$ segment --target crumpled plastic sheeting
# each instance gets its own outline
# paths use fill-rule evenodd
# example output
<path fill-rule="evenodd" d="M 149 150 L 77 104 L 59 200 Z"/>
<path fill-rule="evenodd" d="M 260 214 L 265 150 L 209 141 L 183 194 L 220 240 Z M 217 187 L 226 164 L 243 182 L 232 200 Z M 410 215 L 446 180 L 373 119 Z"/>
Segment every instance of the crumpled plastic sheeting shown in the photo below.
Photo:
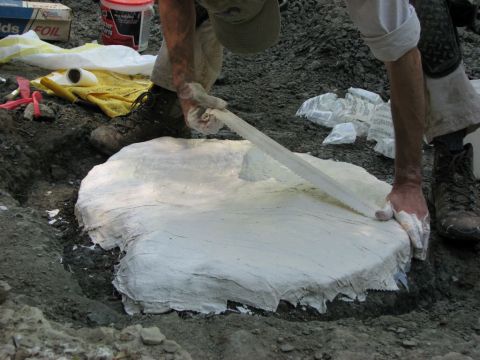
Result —
<path fill-rule="evenodd" d="M 125 46 L 115 45 L 106 46 L 92 43 L 89 43 L 79 47 L 70 49 L 65 49 L 48 43 L 39 39 L 38 35 L 33 30 L 21 35 L 11 35 L 0 40 L 0 64 L 15 60 L 46 69 L 54 70 L 76 68 L 103 70 L 131 75 L 139 74 L 150 76 L 156 57 L 151 55 L 142 55 L 133 49 Z"/>
<path fill-rule="evenodd" d="M 140 95 L 148 90 L 152 84 L 149 79 L 143 75 L 126 75 L 103 70 L 92 70 L 91 74 L 96 77 L 98 83 L 90 86 L 64 85 L 59 84 L 66 91 L 71 93 L 79 98 L 98 106 L 106 115 L 112 118 L 125 115 L 130 112 L 135 101 Z M 58 83 L 57 78 L 64 81 L 65 73 L 63 69 L 45 76 Z M 44 87 L 40 82 L 42 77 L 31 82 L 34 86 L 51 94 L 55 94 L 52 91 Z"/>
<path fill-rule="evenodd" d="M 77 218 L 94 242 L 107 249 L 118 246 L 126 252 L 116 270 L 114 285 L 122 295 L 126 311 L 131 314 L 140 312 L 159 313 L 172 309 L 219 313 L 226 310 L 228 300 L 275 312 L 280 300 L 313 307 L 322 312 L 326 312 L 326 302 L 337 297 L 363 300 L 368 289 L 398 290 L 394 277 L 406 270 L 411 256 L 408 236 L 396 221 L 382 222 L 359 215 L 339 205 L 245 141 L 193 140 L 160 138 L 126 147 L 103 164 L 95 167 L 82 182 L 76 207 Z M 389 185 L 376 179 L 362 168 L 350 164 L 318 159 L 305 154 L 300 155 L 341 183 L 346 184 L 356 193 L 381 207 L 390 189 Z"/>

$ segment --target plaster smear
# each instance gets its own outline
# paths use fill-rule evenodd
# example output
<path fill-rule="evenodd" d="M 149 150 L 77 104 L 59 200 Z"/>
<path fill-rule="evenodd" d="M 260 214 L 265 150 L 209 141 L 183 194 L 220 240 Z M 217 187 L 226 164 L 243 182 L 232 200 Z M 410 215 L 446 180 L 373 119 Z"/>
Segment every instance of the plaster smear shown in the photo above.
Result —
<path fill-rule="evenodd" d="M 398 290 L 394 277 L 405 272 L 411 257 L 408 236 L 395 221 L 382 222 L 359 215 L 342 206 L 245 141 L 193 140 L 160 138 L 126 147 L 103 164 L 95 167 L 82 182 L 76 207 L 77 218 L 94 242 L 106 249 L 119 247 L 126 252 L 117 268 L 114 285 L 122 295 L 126 311 L 131 314 L 139 312 L 159 313 L 171 310 L 191 310 L 205 313 L 225 311 L 228 300 L 275 312 L 280 299 L 296 305 L 309 305 L 325 313 L 326 302 L 340 295 L 344 298 L 364 300 L 367 290 Z M 362 168 L 350 164 L 319 159 L 305 154 L 299 155 L 378 207 L 382 207 L 390 186 L 369 174 Z"/>

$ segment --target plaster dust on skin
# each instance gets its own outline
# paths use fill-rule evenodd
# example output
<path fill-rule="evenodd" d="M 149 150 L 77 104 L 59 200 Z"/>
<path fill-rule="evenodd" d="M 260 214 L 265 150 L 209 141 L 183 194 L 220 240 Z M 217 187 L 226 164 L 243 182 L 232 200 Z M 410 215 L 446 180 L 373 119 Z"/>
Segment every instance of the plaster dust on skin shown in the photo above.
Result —
<path fill-rule="evenodd" d="M 275 312 L 280 300 L 313 307 L 322 312 L 326 311 L 326 302 L 339 295 L 351 299 L 364 299 L 368 290 L 398 290 L 394 276 L 404 272 L 411 258 L 409 238 L 396 221 L 381 222 L 362 216 L 342 206 L 245 141 L 193 140 L 160 138 L 126 147 L 103 164 L 94 167 L 82 182 L 76 207 L 77 218 L 94 242 L 107 249 L 119 246 L 125 253 L 117 268 L 113 284 L 122 295 L 126 311 L 131 314 L 139 312 L 160 313 L 171 309 L 218 313 L 226 310 L 228 300 Z M 369 174 L 362 168 L 350 164 L 319 159 L 306 154 L 298 155 L 350 189 L 359 197 L 381 208 L 391 187 Z"/>

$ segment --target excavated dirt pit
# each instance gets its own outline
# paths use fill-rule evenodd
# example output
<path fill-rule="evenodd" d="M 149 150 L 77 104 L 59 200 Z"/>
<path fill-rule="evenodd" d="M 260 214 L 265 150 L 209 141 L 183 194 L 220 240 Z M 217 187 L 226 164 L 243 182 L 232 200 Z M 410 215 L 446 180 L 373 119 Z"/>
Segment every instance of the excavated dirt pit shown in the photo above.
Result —
<path fill-rule="evenodd" d="M 56 98 L 45 96 L 46 103 L 57 113 L 53 122 L 31 122 L 23 118 L 23 111 L 0 111 L 0 205 L 7 208 L 0 211 L 0 279 L 9 283 L 16 303 L 40 307 L 49 319 L 75 326 L 110 326 L 121 328 L 131 324 L 158 325 L 168 338 L 174 339 L 196 359 L 367 359 L 418 358 L 459 359 L 480 358 L 480 248 L 459 248 L 432 233 L 430 254 L 426 262 L 414 262 L 408 277 L 410 287 L 394 293 L 371 292 L 364 303 L 336 301 L 328 305 L 328 313 L 321 315 L 310 309 L 298 309 L 283 302 L 274 314 L 253 310 L 251 314 L 240 314 L 235 308 L 223 315 L 207 316 L 188 312 L 128 317 L 123 311 L 121 301 L 111 284 L 114 266 L 120 255 L 118 251 L 105 251 L 92 245 L 88 237 L 78 227 L 73 211 L 80 182 L 92 167 L 107 160 L 91 147 L 88 141 L 89 131 L 109 121 L 103 114 L 90 112 Z M 264 132 L 293 151 L 310 153 L 315 156 L 349 162 L 363 167 L 382 180 L 392 182 L 393 162 L 375 153 L 372 144 L 360 139 L 353 145 L 322 146 L 321 142 L 329 130 L 295 117 L 296 110 L 306 98 L 330 91 L 342 95 L 349 86 L 368 89 L 388 98 L 388 85 L 383 67 L 372 57 L 349 21 L 341 1 L 291 1 L 283 15 L 283 30 L 279 45 L 257 56 L 241 57 L 226 53 L 224 70 L 213 92 L 228 101 L 232 110 Z M 60 46 L 73 47 L 98 38 L 100 26 L 98 5 L 84 1 L 63 1 L 75 10 L 75 18 L 71 42 Z M 467 70 L 471 78 L 480 78 L 480 36 L 460 29 Z M 15 74 L 32 79 L 49 71 L 17 63 L 0 66 L 0 75 L 9 81 L 0 87 L 0 97 L 15 89 Z M 424 192 L 430 191 L 432 148 L 424 147 Z M 159 26 L 155 24 L 147 53 L 156 53 L 161 39 Z M 60 209 L 56 223 L 50 224 L 46 210 Z M 233 133 L 222 131 L 218 138 L 239 139 Z"/>

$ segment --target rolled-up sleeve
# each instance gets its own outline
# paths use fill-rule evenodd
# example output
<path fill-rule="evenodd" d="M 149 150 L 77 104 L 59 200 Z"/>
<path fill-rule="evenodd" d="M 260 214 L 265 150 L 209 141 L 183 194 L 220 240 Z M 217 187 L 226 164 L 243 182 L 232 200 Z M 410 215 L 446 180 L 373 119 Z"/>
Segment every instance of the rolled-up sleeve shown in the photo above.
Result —
<path fill-rule="evenodd" d="M 410 5 L 408 0 L 346 0 L 347 7 L 351 18 L 354 23 L 360 31 L 365 42 L 369 47 L 376 58 L 385 62 L 397 60 L 409 51 L 417 46 L 420 36 L 420 23 L 414 8 Z"/>

